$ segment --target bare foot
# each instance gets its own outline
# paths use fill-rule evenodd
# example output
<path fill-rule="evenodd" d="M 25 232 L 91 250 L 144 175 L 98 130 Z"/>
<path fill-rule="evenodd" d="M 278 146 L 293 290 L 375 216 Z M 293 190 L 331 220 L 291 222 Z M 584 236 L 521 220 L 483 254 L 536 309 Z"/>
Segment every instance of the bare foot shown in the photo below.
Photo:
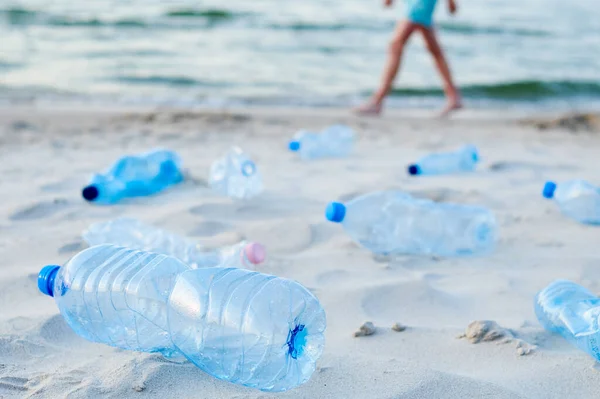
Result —
<path fill-rule="evenodd" d="M 372 101 L 364 104 L 360 106 L 355 108 L 352 110 L 355 114 L 363 116 L 377 116 L 381 114 L 382 110 L 382 105 Z"/>
<path fill-rule="evenodd" d="M 457 99 L 458 100 L 453 100 L 449 101 L 445 107 L 442 110 L 438 116 L 438 118 L 445 118 L 449 116 L 453 112 L 463 108 L 462 102 L 461 101 Z"/>

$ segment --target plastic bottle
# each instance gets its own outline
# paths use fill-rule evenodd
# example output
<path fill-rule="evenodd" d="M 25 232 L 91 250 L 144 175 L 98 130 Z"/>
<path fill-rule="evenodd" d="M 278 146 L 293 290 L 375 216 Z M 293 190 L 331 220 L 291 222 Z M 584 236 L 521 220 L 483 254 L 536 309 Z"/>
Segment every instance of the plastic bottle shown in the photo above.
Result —
<path fill-rule="evenodd" d="M 175 257 L 193 268 L 210 267 L 236 267 L 254 270 L 256 266 L 264 261 L 266 256 L 265 248 L 257 243 L 243 241 L 235 245 L 214 250 L 207 250 L 193 241 L 189 239 L 144 223 L 138 220 L 129 218 L 120 218 L 107 222 L 94 223 L 83 234 L 84 240 L 91 246 L 106 244 L 112 244 L 129 248 L 154 252 Z"/>
<path fill-rule="evenodd" d="M 244 199 L 252 198 L 262 192 L 263 188 L 262 178 L 254 162 L 238 147 L 232 147 L 224 157 L 216 160 L 211 166 L 209 182 L 210 186 L 216 191 L 222 194 L 233 198 Z"/>
<path fill-rule="evenodd" d="M 317 299 L 304 287 L 293 281 L 246 270 L 231 268 L 213 268 L 191 269 L 176 258 L 109 245 L 101 245 L 84 250 L 63 266 L 46 266 L 39 272 L 38 287 L 42 293 L 53 296 L 64 319 L 77 334 L 88 340 L 124 349 L 148 352 L 159 352 L 169 357 L 182 355 L 204 371 L 222 380 L 266 391 L 285 391 L 306 382 L 315 370 L 315 363 L 322 353 L 326 323 L 325 313 Z"/>
<path fill-rule="evenodd" d="M 553 182 L 547 182 L 543 191 L 543 197 L 550 199 L 554 199 L 559 206 L 563 214 L 582 223 L 596 225 L 600 225 L 600 189 L 585 181 L 581 180 L 576 180 L 558 184 Z"/>
<path fill-rule="evenodd" d="M 472 145 L 467 145 L 456 151 L 447 153 L 432 154 L 424 157 L 415 164 L 410 165 L 407 172 L 411 175 L 438 175 L 462 172 L 469 172 L 475 170 L 477 164 L 480 160 L 477 148 Z"/>
<path fill-rule="evenodd" d="M 493 248 L 497 228 L 494 215 L 487 209 L 480 207 L 452 204 L 438 203 L 428 200 L 414 198 L 404 192 L 386 191 L 364 195 L 345 204 L 336 202 L 330 203 L 326 210 L 326 216 L 329 221 L 341 223 L 348 234 L 358 243 L 376 254 L 386 255 L 399 254 L 426 254 L 443 256 L 466 255 L 487 252 Z"/>
<path fill-rule="evenodd" d="M 572 282 L 564 280 L 559 280 L 552 283 L 538 294 L 535 299 L 535 311 L 538 319 L 544 328 L 551 332 L 560 334 L 572 344 L 593 357 L 596 361 L 600 361 L 600 299 L 586 289 Z"/>
<path fill-rule="evenodd" d="M 90 183 L 82 191 L 83 198 L 90 202 L 101 204 L 113 204 L 127 197 L 146 196 L 154 194 L 183 181 L 180 158 L 176 153 L 166 150 L 155 150 L 145 154 L 121 157 L 105 174 L 97 174 L 93 176 Z"/>
<path fill-rule="evenodd" d="M 297 133 L 289 144 L 289 149 L 294 152 L 298 152 L 303 160 L 313 159 L 329 157 L 342 157 L 346 156 L 351 152 L 354 141 L 354 133 L 352 129 L 343 125 L 335 125 L 326 129 L 320 133 L 316 133 L 305 131 L 301 131 Z"/>

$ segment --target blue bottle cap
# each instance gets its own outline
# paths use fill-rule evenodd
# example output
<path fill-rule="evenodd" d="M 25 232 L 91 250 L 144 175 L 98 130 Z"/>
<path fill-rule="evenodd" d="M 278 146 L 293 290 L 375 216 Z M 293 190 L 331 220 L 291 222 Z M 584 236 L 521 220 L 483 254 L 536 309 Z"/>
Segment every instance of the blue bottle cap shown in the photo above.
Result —
<path fill-rule="evenodd" d="M 332 202 L 327 206 L 325 215 L 328 220 L 335 223 L 340 223 L 344 220 L 346 213 L 346 207 L 344 204 L 337 202 Z"/>
<path fill-rule="evenodd" d="M 291 141 L 289 144 L 289 149 L 292 151 L 296 152 L 300 150 L 301 145 L 299 141 Z"/>
<path fill-rule="evenodd" d="M 543 192 L 543 196 L 548 199 L 552 199 L 554 196 L 555 191 L 557 187 L 557 184 L 553 182 L 550 181 L 546 183 Z"/>
<path fill-rule="evenodd" d="M 95 186 L 91 185 L 86 187 L 82 190 L 82 195 L 85 200 L 89 201 L 93 201 L 98 198 L 99 194 L 99 189 Z"/>
<path fill-rule="evenodd" d="M 472 147 L 472 158 L 474 162 L 478 162 L 480 161 L 480 157 L 478 151 L 476 147 Z"/>
<path fill-rule="evenodd" d="M 54 265 L 50 265 L 42 268 L 38 275 L 38 279 L 37 283 L 38 285 L 38 289 L 44 294 L 49 296 L 53 296 L 53 290 L 55 278 L 61 266 Z"/>
<path fill-rule="evenodd" d="M 421 174 L 421 171 L 418 165 L 414 164 L 413 164 L 408 167 L 408 173 L 413 176 Z"/>

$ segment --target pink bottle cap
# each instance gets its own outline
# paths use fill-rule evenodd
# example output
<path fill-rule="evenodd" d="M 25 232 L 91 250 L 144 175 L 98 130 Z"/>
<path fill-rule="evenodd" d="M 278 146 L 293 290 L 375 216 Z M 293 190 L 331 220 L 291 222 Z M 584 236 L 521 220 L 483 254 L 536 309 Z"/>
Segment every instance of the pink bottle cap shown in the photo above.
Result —
<path fill-rule="evenodd" d="M 266 255 L 266 250 L 264 246 L 258 243 L 249 243 L 245 248 L 245 254 L 247 258 L 252 264 L 256 265 L 260 264 L 265 261 Z"/>

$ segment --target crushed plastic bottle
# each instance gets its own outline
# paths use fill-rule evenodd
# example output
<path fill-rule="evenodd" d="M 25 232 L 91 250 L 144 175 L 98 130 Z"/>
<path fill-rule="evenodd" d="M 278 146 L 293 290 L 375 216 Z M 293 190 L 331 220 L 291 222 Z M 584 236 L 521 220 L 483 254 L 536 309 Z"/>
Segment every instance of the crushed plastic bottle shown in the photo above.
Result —
<path fill-rule="evenodd" d="M 337 223 L 342 223 L 345 230 L 356 242 L 376 254 L 383 255 L 408 254 L 423 254 L 447 256 L 478 254 L 490 251 L 494 246 L 497 227 L 494 215 L 487 209 L 480 207 L 454 204 L 438 203 L 429 200 L 414 198 L 407 193 L 395 191 L 385 191 L 364 195 L 345 204 L 334 202 L 330 203 L 326 210 L 327 220 Z"/>
<path fill-rule="evenodd" d="M 239 199 L 248 199 L 254 197 L 262 192 L 263 188 L 262 177 L 258 171 L 256 164 L 238 147 L 232 147 L 224 157 L 216 160 L 211 167 L 209 181 L 210 186 L 216 191 L 223 195 Z"/>
<path fill-rule="evenodd" d="M 575 180 L 559 184 L 552 182 L 547 182 L 543 191 L 543 197 L 550 199 L 554 199 L 559 206 L 563 214 L 582 223 L 596 225 L 600 225 L 600 189 L 585 181 L 581 180 Z"/>
<path fill-rule="evenodd" d="M 342 125 L 334 125 L 319 133 L 311 132 L 303 130 L 297 132 L 293 139 L 289 144 L 289 149 L 294 152 L 298 152 L 302 159 L 315 159 L 329 157 L 342 157 L 346 156 L 351 152 L 354 142 L 354 132 L 350 127 Z"/>
<path fill-rule="evenodd" d="M 480 159 L 477 148 L 472 145 L 467 145 L 458 150 L 453 152 L 432 154 L 424 157 L 416 163 L 409 166 L 407 171 L 411 175 L 439 175 L 474 171 Z"/>
<path fill-rule="evenodd" d="M 127 197 L 148 196 L 159 192 L 170 186 L 182 182 L 184 177 L 181 168 L 181 162 L 179 157 L 176 153 L 166 150 L 155 150 L 145 154 L 125 156 L 121 158 L 104 174 L 97 174 L 93 176 L 90 183 L 82 191 L 83 198 L 90 202 L 101 204 L 113 204 Z"/>
<path fill-rule="evenodd" d="M 261 244 L 243 241 L 235 245 L 214 250 L 207 250 L 195 242 L 189 239 L 144 223 L 138 220 L 130 218 L 120 218 L 106 222 L 94 223 L 82 235 L 85 241 L 91 246 L 106 244 L 112 244 L 129 248 L 154 252 L 175 257 L 193 268 L 212 267 L 236 267 L 254 270 L 256 266 L 264 262 L 266 255 L 266 250 Z"/>
<path fill-rule="evenodd" d="M 600 328 L 598 323 L 600 319 L 600 299 L 583 287 L 567 280 L 559 280 L 552 283 L 538 294 L 535 299 L 535 312 L 539 321 L 546 330 L 559 334 L 576 347 L 592 356 L 596 361 L 600 361 Z"/>
<path fill-rule="evenodd" d="M 184 356 L 201 369 L 219 379 L 265 391 L 279 392 L 291 389 L 308 381 L 323 350 L 326 321 L 325 313 L 319 302 L 306 288 L 293 281 L 242 269 L 228 268 L 211 268 L 193 269 L 173 257 L 108 245 L 101 245 L 84 250 L 63 266 L 46 266 L 39 272 L 38 287 L 41 292 L 53 297 L 66 322 L 79 335 L 85 339 L 123 349 L 147 352 L 158 352 L 168 357 Z"/>

